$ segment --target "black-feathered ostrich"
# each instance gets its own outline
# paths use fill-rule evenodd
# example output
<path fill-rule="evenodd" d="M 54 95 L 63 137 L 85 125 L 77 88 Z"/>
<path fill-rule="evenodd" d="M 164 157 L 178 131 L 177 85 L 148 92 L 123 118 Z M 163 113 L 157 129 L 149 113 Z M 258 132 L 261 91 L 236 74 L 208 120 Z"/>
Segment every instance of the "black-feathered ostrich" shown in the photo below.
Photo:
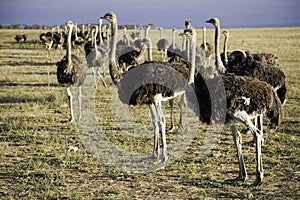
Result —
<path fill-rule="evenodd" d="M 123 103 L 131 105 L 149 105 L 151 114 L 152 122 L 154 126 L 154 143 L 153 156 L 158 158 L 159 154 L 159 143 L 158 134 L 161 133 L 162 145 L 162 153 L 161 158 L 162 162 L 166 162 L 168 158 L 167 154 L 166 137 L 166 132 L 165 127 L 166 123 L 161 103 L 182 94 L 186 82 L 183 76 L 178 76 L 178 71 L 183 69 L 179 66 L 176 67 L 179 69 L 174 69 L 176 66 L 163 62 L 156 62 L 154 61 L 145 63 L 134 67 L 125 73 L 121 73 L 117 65 L 116 58 L 117 28 L 117 17 L 115 13 L 111 12 L 106 14 L 103 18 L 110 22 L 112 31 L 111 30 L 112 35 L 110 57 L 110 63 L 109 68 L 111 77 L 118 90 L 119 98 Z"/>
<path fill-rule="evenodd" d="M 60 84 L 64 84 L 67 88 L 68 100 L 69 98 L 70 112 L 71 117 L 70 121 L 73 122 L 75 119 L 73 110 L 72 99 L 72 94 L 70 88 L 70 86 L 78 86 L 78 90 L 79 112 L 79 120 L 81 117 L 81 85 L 83 84 L 86 77 L 86 71 L 87 67 L 82 61 L 80 58 L 73 54 L 71 54 L 71 40 L 72 32 L 74 25 L 70 20 L 66 24 L 69 30 L 68 34 L 67 43 L 66 54 L 62 59 L 61 61 L 57 62 L 56 67 L 57 65 L 57 79 Z"/>
<path fill-rule="evenodd" d="M 219 115 L 225 114 L 225 123 L 230 124 L 234 143 L 236 148 L 239 165 L 239 174 L 236 180 L 241 180 L 243 181 L 247 179 L 247 174 L 244 160 L 242 152 L 242 137 L 236 125 L 239 123 L 243 124 L 249 128 L 255 139 L 256 147 L 256 179 L 254 183 L 255 186 L 260 185 L 263 180 L 263 171 L 261 149 L 263 132 L 262 117 L 265 114 L 270 119 L 272 127 L 276 128 L 279 126 L 282 113 L 282 106 L 279 99 L 271 86 L 264 82 L 254 78 L 245 76 L 237 76 L 233 74 L 222 74 L 218 75 L 218 72 L 222 72 L 221 65 L 221 60 L 219 54 L 215 54 L 216 64 L 214 67 L 217 72 L 205 77 L 198 71 L 195 75 L 196 39 L 196 33 L 194 29 L 186 29 L 185 34 L 191 38 L 191 65 L 189 73 L 189 81 L 186 93 L 189 105 L 195 108 L 194 106 L 199 106 L 199 119 L 206 123 L 220 122 Z M 194 91 L 197 97 L 196 103 L 190 99 L 190 93 Z M 258 118 L 257 125 L 256 127 L 252 122 L 252 118 Z M 213 103 L 210 94 L 211 90 L 215 96 Z M 222 103 L 225 103 L 226 108 L 222 108 Z M 222 92 L 222 86 L 224 87 L 225 91 Z M 207 59 L 207 57 L 202 56 L 203 59 Z M 213 19 L 206 22 L 210 23 Z M 218 45 L 214 46 L 217 50 Z M 207 66 L 203 66 L 204 70 Z"/>
<path fill-rule="evenodd" d="M 26 40 L 27 38 L 28 37 L 24 34 L 20 35 L 16 35 L 15 38 L 15 39 L 19 44 L 20 42 L 20 48 L 23 48 L 24 47 L 23 44 Z"/>

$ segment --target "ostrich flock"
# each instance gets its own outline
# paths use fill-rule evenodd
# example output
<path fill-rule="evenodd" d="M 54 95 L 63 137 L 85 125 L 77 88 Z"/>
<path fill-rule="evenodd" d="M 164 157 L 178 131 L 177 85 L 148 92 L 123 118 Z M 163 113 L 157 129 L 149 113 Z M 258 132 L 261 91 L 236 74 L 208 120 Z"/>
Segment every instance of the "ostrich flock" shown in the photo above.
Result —
<path fill-rule="evenodd" d="M 182 38 L 182 46 L 177 45 L 175 41 L 176 29 L 172 29 L 172 42 L 164 38 L 160 28 L 160 38 L 156 44 L 157 50 L 161 52 L 161 60 L 153 60 L 152 55 L 153 46 L 149 34 L 150 25 L 128 34 L 126 28 L 123 29 L 123 34 L 118 40 L 118 17 L 113 11 L 99 18 L 99 25 L 82 27 L 81 31 L 72 21 L 66 22 L 66 27 L 64 31 L 57 29 L 40 35 L 40 39 L 45 46 L 49 57 L 51 48 L 66 49 L 66 54 L 57 64 L 57 78 L 59 83 L 66 86 L 70 107 L 71 121 L 75 120 L 72 105 L 72 96 L 70 86 L 77 86 L 79 90 L 79 105 L 81 94 L 80 86 L 84 83 L 87 69 L 91 67 L 94 78 L 94 86 L 97 87 L 98 79 L 100 79 L 104 87 L 108 86 L 103 77 L 107 68 L 113 84 L 117 89 L 119 97 L 122 103 L 130 105 L 149 105 L 154 134 L 153 158 L 165 163 L 168 159 L 166 136 L 166 121 L 162 105 L 162 101 L 169 101 L 171 109 L 171 130 L 174 130 L 173 113 L 173 100 L 177 97 L 181 97 L 180 106 L 181 111 L 186 106 L 190 107 L 197 113 L 200 122 L 209 124 L 222 123 L 230 125 L 239 165 L 239 174 L 235 180 L 244 181 L 248 178 L 242 151 L 242 136 L 237 126 L 242 123 L 253 136 L 256 150 L 256 179 L 253 185 L 258 186 L 263 182 L 262 149 L 264 131 L 263 126 L 263 116 L 267 117 L 270 127 L 269 131 L 274 133 L 280 124 L 286 97 L 286 84 L 285 75 L 279 67 L 278 57 L 269 53 L 251 53 L 246 50 L 227 50 L 227 44 L 230 40 L 228 31 L 221 32 L 220 21 L 217 17 L 205 22 L 212 25 L 215 29 L 213 45 L 206 42 L 206 28 L 202 27 L 203 35 L 202 44 L 198 45 L 196 31 L 192 26 L 191 21 L 186 20 L 184 31 L 179 34 Z M 223 52 L 220 54 L 220 39 L 222 33 L 225 37 Z M 82 57 L 72 53 L 74 49 L 79 52 L 85 52 Z M 182 114 L 178 125 L 182 129 Z M 108 24 L 102 24 L 102 20 L 106 20 Z M 219 119 L 223 116 L 224 120 Z"/>

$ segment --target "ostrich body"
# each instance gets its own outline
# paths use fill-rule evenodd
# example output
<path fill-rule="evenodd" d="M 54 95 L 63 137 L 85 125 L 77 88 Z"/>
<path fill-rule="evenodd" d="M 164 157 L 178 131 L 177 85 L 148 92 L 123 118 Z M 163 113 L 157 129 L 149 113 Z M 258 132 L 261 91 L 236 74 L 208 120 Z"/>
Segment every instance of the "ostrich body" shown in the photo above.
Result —
<path fill-rule="evenodd" d="M 111 23 L 112 35 L 110 57 L 110 63 L 109 67 L 112 80 L 118 90 L 120 100 L 124 103 L 130 105 L 149 105 L 151 114 L 152 122 L 154 126 L 154 143 L 153 156 L 158 159 L 159 149 L 158 134 L 161 133 L 162 145 L 162 161 L 166 162 L 168 158 L 167 155 L 166 136 L 165 127 L 165 118 L 162 109 L 161 101 L 167 101 L 181 94 L 185 86 L 185 81 L 183 76 L 176 79 L 176 73 L 178 78 L 178 71 L 183 70 L 177 65 L 178 70 L 174 69 L 175 66 L 171 64 L 163 62 L 148 62 L 134 67 L 122 75 L 118 69 L 115 57 L 116 53 L 117 29 L 117 17 L 115 13 L 107 13 L 103 18 Z M 170 86 L 168 88 L 164 85 Z"/>
<path fill-rule="evenodd" d="M 169 46 L 169 44 L 168 40 L 162 37 L 162 29 L 161 27 L 159 28 L 160 32 L 160 38 L 158 42 L 157 43 L 157 48 L 160 52 L 161 50 L 162 55 L 161 53 L 163 61 L 166 61 L 167 59 L 167 50 Z"/>
<path fill-rule="evenodd" d="M 87 66 L 82 64 L 82 62 L 80 58 L 75 55 L 71 55 L 71 42 L 72 30 L 74 25 L 71 21 L 67 21 L 67 25 L 69 29 L 67 41 L 67 47 L 66 54 L 61 61 L 57 62 L 56 67 L 57 65 L 57 79 L 60 84 L 64 84 L 67 88 L 68 97 L 69 101 L 70 108 L 71 122 L 75 121 L 72 103 L 72 96 L 70 88 L 70 86 L 78 86 L 79 96 L 78 94 L 79 106 L 79 120 L 81 117 L 81 85 L 83 84 L 86 77 L 86 73 Z"/>
<path fill-rule="evenodd" d="M 260 185 L 263 180 L 263 172 L 261 150 L 263 135 L 262 117 L 265 113 L 270 120 L 272 128 L 278 128 L 282 114 L 282 106 L 276 94 L 271 86 L 265 82 L 261 81 L 252 77 L 242 76 L 237 76 L 233 74 L 223 74 L 219 75 L 214 73 L 209 76 L 204 76 L 199 72 L 195 73 L 196 36 L 196 32 L 193 30 L 186 30 L 186 34 L 192 38 L 191 51 L 191 65 L 189 75 L 189 86 L 187 92 L 188 101 L 189 99 L 189 93 L 192 87 L 197 97 L 197 103 L 193 102 L 191 103 L 192 107 L 199 106 L 199 119 L 206 123 L 220 122 L 218 116 L 225 115 L 225 123 L 230 124 L 234 143 L 236 148 L 239 165 L 239 174 L 236 180 L 241 180 L 243 181 L 247 179 L 247 174 L 244 160 L 242 152 L 242 138 L 236 124 L 241 123 L 248 127 L 255 139 L 256 147 L 256 179 L 254 183 L 255 186 Z M 216 63 L 215 70 L 220 72 L 218 65 L 222 64 L 219 54 L 215 54 Z M 213 103 L 209 91 L 213 91 L 214 95 L 217 95 Z M 224 102 L 226 106 L 225 110 L 218 106 L 218 104 L 222 105 Z M 252 119 L 257 119 L 257 127 L 252 123 Z M 222 85 L 224 86 L 225 94 L 222 91 Z M 212 87 L 208 90 L 208 85 Z M 215 116 L 211 114 L 215 112 Z M 217 49 L 218 44 L 214 49 Z M 203 59 L 207 59 L 205 56 Z M 217 107 L 213 105 L 217 104 Z"/>

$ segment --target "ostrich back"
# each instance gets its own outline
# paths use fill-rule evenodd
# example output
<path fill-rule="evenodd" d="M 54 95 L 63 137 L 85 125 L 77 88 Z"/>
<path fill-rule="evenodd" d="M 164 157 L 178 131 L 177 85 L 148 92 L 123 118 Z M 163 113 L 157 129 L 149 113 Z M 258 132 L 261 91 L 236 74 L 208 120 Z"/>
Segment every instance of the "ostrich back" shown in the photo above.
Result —
<path fill-rule="evenodd" d="M 188 73 L 187 72 L 186 66 L 160 62 L 147 62 L 143 64 L 133 68 L 123 75 L 117 86 L 118 87 L 119 97 L 122 102 L 126 104 L 133 105 L 150 104 L 154 102 L 154 96 L 161 93 L 163 97 L 172 97 L 175 93 L 180 91 L 184 91 L 187 80 Z M 181 72 L 185 71 L 185 73 Z"/>
<path fill-rule="evenodd" d="M 71 55 L 71 57 L 72 63 L 70 67 L 68 67 L 68 60 L 67 56 L 64 56 L 63 59 L 56 64 L 57 68 L 57 79 L 60 84 L 73 85 L 79 86 L 83 84 L 86 77 L 86 72 L 87 66 L 84 64 L 83 63 L 80 58 L 75 55 Z"/>
<path fill-rule="evenodd" d="M 248 76 L 256 78 L 260 80 L 260 81 L 264 81 L 268 83 L 275 88 L 281 86 L 285 84 L 285 75 L 282 70 L 277 67 L 268 65 L 265 65 L 264 63 L 254 60 L 249 60 L 241 65 L 235 66 L 229 66 L 228 65 L 227 70 L 229 73 L 233 73 L 240 76 Z"/>
<path fill-rule="evenodd" d="M 204 79 L 198 72 L 195 79 L 194 89 L 198 102 L 192 102 L 192 106 L 199 106 L 199 118 L 203 123 L 222 122 L 221 120 L 225 118 L 226 122 L 230 121 L 232 118 L 227 113 L 234 113 L 238 111 L 245 111 L 250 115 L 262 114 L 266 113 L 271 122 L 271 127 L 277 126 L 279 125 L 282 112 L 280 101 L 270 85 L 264 82 L 251 77 L 237 76 L 232 74 L 228 74 L 209 79 Z M 189 101 L 190 95 L 187 95 Z M 249 102 L 245 101 L 249 98 Z"/>
<path fill-rule="evenodd" d="M 164 50 L 165 50 L 169 47 L 169 43 L 167 39 L 160 39 L 157 43 L 157 48 L 159 51 Z"/>

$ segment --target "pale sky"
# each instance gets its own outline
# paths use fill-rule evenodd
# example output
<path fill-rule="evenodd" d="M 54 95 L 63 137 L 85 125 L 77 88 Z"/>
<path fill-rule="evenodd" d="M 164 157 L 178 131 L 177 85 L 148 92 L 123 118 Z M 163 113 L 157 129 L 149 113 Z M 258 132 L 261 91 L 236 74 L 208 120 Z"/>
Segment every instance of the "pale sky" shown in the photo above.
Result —
<path fill-rule="evenodd" d="M 213 17 L 219 17 L 223 27 L 252 27 L 275 26 L 300 26 L 300 0 L 146 0 L 79 0 L 1 0 L 0 7 L 0 24 L 8 25 L 13 24 L 24 24 L 31 25 L 35 24 L 52 26 L 64 24 L 68 19 L 78 24 L 85 23 L 97 23 L 97 19 L 101 16 L 110 11 L 114 11 L 118 16 L 120 25 L 130 24 L 133 25 L 144 25 L 152 22 L 157 28 L 159 26 L 167 28 L 183 28 L 185 20 L 190 19 L 194 27 L 200 27 L 205 25 L 205 21 Z"/>

